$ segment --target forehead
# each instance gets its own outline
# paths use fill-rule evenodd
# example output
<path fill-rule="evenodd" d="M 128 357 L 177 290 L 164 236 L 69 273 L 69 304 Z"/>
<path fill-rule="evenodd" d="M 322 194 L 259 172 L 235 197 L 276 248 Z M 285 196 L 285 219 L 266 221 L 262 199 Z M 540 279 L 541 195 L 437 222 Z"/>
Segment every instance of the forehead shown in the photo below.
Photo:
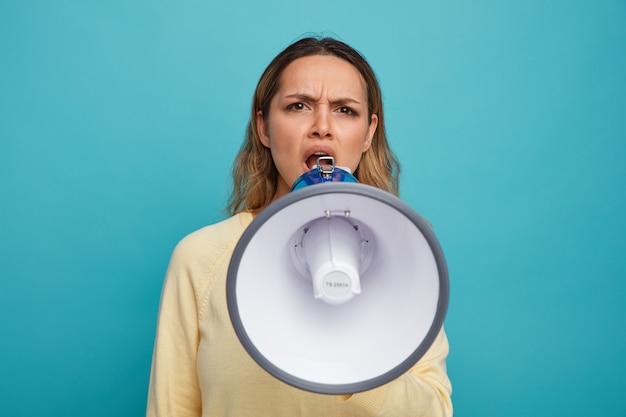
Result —
<path fill-rule="evenodd" d="M 281 75 L 278 92 L 286 94 L 293 92 L 312 94 L 330 93 L 340 95 L 357 96 L 361 98 L 366 98 L 366 82 L 356 67 L 343 59 L 334 56 L 324 55 L 314 55 L 296 59 L 285 67 Z"/>

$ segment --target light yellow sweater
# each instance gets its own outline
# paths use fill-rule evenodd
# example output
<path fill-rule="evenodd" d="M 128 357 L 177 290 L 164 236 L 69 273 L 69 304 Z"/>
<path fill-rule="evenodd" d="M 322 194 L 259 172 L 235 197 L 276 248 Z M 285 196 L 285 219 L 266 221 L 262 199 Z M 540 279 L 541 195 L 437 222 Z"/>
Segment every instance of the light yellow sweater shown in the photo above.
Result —
<path fill-rule="evenodd" d="M 240 213 L 226 220 L 199 230 L 185 237 L 176 247 L 169 266 L 162 294 L 147 405 L 147 417 L 173 417 L 192 416 L 215 417 L 293 417 L 302 416 L 333 417 L 368 416 L 422 416 L 435 417 L 452 415 L 451 386 L 446 373 L 445 360 L 448 353 L 448 343 L 443 329 L 427 353 L 410 371 L 393 381 L 376 389 L 356 394 L 345 400 L 337 396 L 311 393 L 294 388 L 274 378 L 255 363 L 239 342 L 230 321 L 227 308 L 225 289 L 227 270 L 234 248 L 242 233 L 252 220 L 252 214 Z"/>

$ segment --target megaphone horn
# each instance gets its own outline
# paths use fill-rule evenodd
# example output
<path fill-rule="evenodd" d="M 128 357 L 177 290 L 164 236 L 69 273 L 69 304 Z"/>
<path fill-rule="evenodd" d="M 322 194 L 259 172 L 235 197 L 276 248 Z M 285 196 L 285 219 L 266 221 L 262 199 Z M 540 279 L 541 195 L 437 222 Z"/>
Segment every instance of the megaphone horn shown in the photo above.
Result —
<path fill-rule="evenodd" d="M 347 394 L 368 390 L 393 380 L 411 368 L 427 351 L 442 327 L 447 308 L 449 293 L 448 274 L 443 252 L 429 224 L 400 199 L 380 189 L 359 183 L 349 171 L 334 166 L 333 161 L 318 161 L 318 167 L 306 173 L 294 184 L 293 191 L 277 200 L 261 212 L 245 230 L 234 251 L 228 270 L 226 291 L 229 313 L 237 336 L 251 357 L 264 369 L 275 377 L 297 388 L 324 394 Z M 333 169 L 318 169 L 331 165 Z"/>

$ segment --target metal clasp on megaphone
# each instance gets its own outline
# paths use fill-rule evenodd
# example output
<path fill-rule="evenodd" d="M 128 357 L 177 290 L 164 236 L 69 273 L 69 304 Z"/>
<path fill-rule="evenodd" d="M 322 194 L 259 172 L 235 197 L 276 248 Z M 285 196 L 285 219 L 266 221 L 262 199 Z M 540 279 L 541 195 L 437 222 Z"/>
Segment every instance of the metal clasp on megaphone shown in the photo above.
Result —
<path fill-rule="evenodd" d="M 358 183 L 358 181 L 354 175 L 350 172 L 349 168 L 337 167 L 334 163 L 334 158 L 331 156 L 320 156 L 317 160 L 317 166 L 301 175 L 294 183 L 292 186 L 291 191 L 303 188 L 309 185 L 319 184 L 327 182 L 341 182 Z"/>
<path fill-rule="evenodd" d="M 332 178 L 332 176 L 335 170 L 334 157 L 330 156 L 321 156 L 317 158 L 317 167 L 319 175 L 324 178 L 328 179 Z M 325 161 L 329 161 L 324 164 Z"/>

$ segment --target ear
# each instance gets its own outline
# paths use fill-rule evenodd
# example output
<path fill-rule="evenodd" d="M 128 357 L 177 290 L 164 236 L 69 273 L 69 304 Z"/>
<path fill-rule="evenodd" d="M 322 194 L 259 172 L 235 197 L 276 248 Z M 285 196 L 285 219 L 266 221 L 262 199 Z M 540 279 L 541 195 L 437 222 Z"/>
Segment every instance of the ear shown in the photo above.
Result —
<path fill-rule="evenodd" d="M 261 142 L 265 147 L 270 148 L 270 144 L 271 144 L 268 132 L 267 126 L 262 110 L 259 110 L 256 114 L 256 126 L 259 137 Z"/>
<path fill-rule="evenodd" d="M 371 146 L 372 141 L 378 125 L 378 118 L 376 114 L 372 114 L 365 142 L 364 141 L 363 151 L 361 152 L 366 152 Z"/>

